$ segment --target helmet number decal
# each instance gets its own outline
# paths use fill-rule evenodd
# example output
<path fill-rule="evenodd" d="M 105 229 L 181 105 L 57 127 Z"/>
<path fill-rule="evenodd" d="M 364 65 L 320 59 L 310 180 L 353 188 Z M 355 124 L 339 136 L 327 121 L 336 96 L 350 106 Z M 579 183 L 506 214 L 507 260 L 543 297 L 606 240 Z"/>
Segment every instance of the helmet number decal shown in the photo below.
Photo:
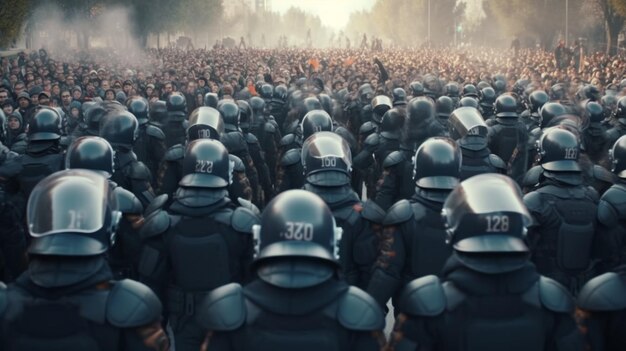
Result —
<path fill-rule="evenodd" d="M 69 218 L 69 222 L 67 226 L 67 229 L 82 229 L 82 223 L 84 219 L 84 213 L 83 211 L 75 210 L 70 209 L 69 211 L 68 209 Z"/>
<path fill-rule="evenodd" d="M 282 237 L 288 240 L 309 241 L 313 240 L 314 233 L 314 229 L 312 223 L 300 222 L 295 222 L 287 221 L 285 224 L 285 231 L 281 233 L 281 237 Z"/>
<path fill-rule="evenodd" d="M 212 138 L 211 131 L 210 129 L 201 129 L 197 131 L 198 137 L 200 139 L 210 139 Z"/>
<path fill-rule="evenodd" d="M 564 158 L 567 160 L 576 160 L 578 156 L 578 149 L 576 148 L 571 147 L 569 148 L 565 148 L 565 153 Z"/>
<path fill-rule="evenodd" d="M 480 135 L 479 128 L 475 127 L 473 128 L 472 128 L 467 131 L 467 135 L 473 136 L 474 135 Z"/>
<path fill-rule="evenodd" d="M 322 167 L 326 168 L 331 167 L 336 167 L 337 163 L 336 157 L 330 156 L 325 156 L 327 157 L 322 157 Z"/>
<path fill-rule="evenodd" d="M 505 215 L 490 215 L 486 216 L 487 226 L 486 231 L 491 233 L 496 232 L 509 232 L 509 216 Z"/>
<path fill-rule="evenodd" d="M 195 172 L 196 173 L 212 173 L 213 167 L 213 163 L 214 162 L 210 161 L 198 160 L 200 161 L 196 161 Z"/>

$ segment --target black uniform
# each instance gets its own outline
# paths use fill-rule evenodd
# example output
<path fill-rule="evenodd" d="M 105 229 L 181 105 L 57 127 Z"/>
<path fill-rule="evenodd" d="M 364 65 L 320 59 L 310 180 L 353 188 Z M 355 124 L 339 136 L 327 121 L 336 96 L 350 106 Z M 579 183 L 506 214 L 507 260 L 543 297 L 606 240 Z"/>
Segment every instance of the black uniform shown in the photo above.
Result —
<path fill-rule="evenodd" d="M 521 200 L 519 188 L 508 178 L 502 175 L 486 174 L 476 176 L 461 183 L 446 200 L 443 213 L 449 229 L 447 239 L 453 246 L 454 252 L 444 267 L 441 277 L 426 276 L 413 281 L 405 289 L 400 299 L 400 312 L 389 346 L 396 350 L 582 350 L 582 341 L 573 318 L 574 304 L 567 290 L 552 280 L 539 275 L 528 261 L 527 249 L 523 240 L 524 227 L 531 220 Z"/>

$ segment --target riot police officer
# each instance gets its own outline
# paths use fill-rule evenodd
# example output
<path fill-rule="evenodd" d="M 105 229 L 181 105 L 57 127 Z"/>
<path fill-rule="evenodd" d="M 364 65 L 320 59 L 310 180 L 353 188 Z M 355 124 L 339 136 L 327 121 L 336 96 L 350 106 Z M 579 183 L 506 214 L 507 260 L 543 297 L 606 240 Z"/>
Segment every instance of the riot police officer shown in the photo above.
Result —
<path fill-rule="evenodd" d="M 583 129 L 582 134 L 584 149 L 586 154 L 593 163 L 598 164 L 606 160 L 607 141 L 606 134 L 606 128 L 602 123 L 604 119 L 604 108 L 597 102 L 589 101 L 584 106 L 585 110 L 584 111 L 585 116 L 588 121 L 588 125 Z"/>
<path fill-rule="evenodd" d="M 384 260 L 376 263 L 389 265 L 387 276 L 374 277 L 372 281 L 378 278 L 385 282 L 378 285 L 382 289 L 372 295 L 383 305 L 390 298 L 395 296 L 399 289 L 415 278 L 433 274 L 439 274 L 452 251 L 442 239 L 446 233 L 440 215 L 443 204 L 450 191 L 459 183 L 462 156 L 459 148 L 453 140 L 442 137 L 427 139 L 419 148 L 414 157 L 413 176 L 415 188 L 412 198 L 398 201 L 390 208 L 385 218 L 383 234 L 381 240 Z"/>
<path fill-rule="evenodd" d="M 456 105 L 453 100 L 449 97 L 444 95 L 438 98 L 436 102 L 437 119 L 445 130 L 449 130 L 449 118 L 454 109 Z"/>
<path fill-rule="evenodd" d="M 516 98 L 510 95 L 501 95 L 496 99 L 495 110 L 496 119 L 489 123 L 488 147 L 493 153 L 501 158 L 506 163 L 508 174 L 520 184 L 527 169 L 527 164 L 528 152 L 527 148 L 528 142 L 528 134 L 526 126 L 519 120 L 519 116 L 517 112 L 517 102 Z"/>
<path fill-rule="evenodd" d="M 615 121 L 613 127 L 607 131 L 606 138 L 607 136 L 607 145 L 613 145 L 621 136 L 626 134 L 626 97 L 621 97 L 617 103 L 617 107 L 615 113 L 613 117 Z"/>
<path fill-rule="evenodd" d="M 600 237 L 596 236 L 596 217 L 598 202 L 598 194 L 594 189 L 583 184 L 581 168 L 578 162 L 580 149 L 579 143 L 575 135 L 564 129 L 554 128 L 547 131 L 542 137 L 538 146 L 542 171 L 536 190 L 525 195 L 524 201 L 534 220 L 528 234 L 533 256 L 532 259 L 539 272 L 558 281 L 575 294 L 585 282 L 594 275 L 592 248 Z"/>
<path fill-rule="evenodd" d="M 163 204 L 148 216 L 140 233 L 143 243 L 139 272 L 142 280 L 153 289 L 167 308 L 166 314 L 174 334 L 176 351 L 199 350 L 205 334 L 195 320 L 198 315 L 200 302 L 212 289 L 231 282 L 243 282 L 247 277 L 248 265 L 252 259 L 252 225 L 256 224 L 258 210 L 252 205 L 248 208 L 238 207 L 229 199 L 227 190 L 231 177 L 231 162 L 226 149 L 218 140 L 198 139 L 187 144 L 183 165 L 183 176 L 172 202 Z"/>
<path fill-rule="evenodd" d="M 187 104 L 184 95 L 176 92 L 171 94 L 168 98 L 166 103 L 167 111 L 167 122 L 163 128 L 165 135 L 165 146 L 168 148 L 177 144 L 183 144 L 185 140 L 186 130 Z"/>
<path fill-rule="evenodd" d="M 276 173 L 278 165 L 278 149 L 282 138 L 278 123 L 270 116 L 265 116 L 266 105 L 264 100 L 259 97 L 252 97 L 249 101 L 250 108 L 252 109 L 252 113 L 249 117 L 249 132 L 253 134 L 259 141 L 260 146 L 264 153 L 264 157 L 268 167 L 272 184 L 276 185 Z"/>
<path fill-rule="evenodd" d="M 152 176 L 149 169 L 142 162 L 138 161 L 136 156 L 133 151 L 133 147 L 138 127 L 138 122 L 134 115 L 126 111 L 120 110 L 113 110 L 103 117 L 100 129 L 100 136 L 109 142 L 115 151 L 115 162 L 114 171 L 111 177 L 112 181 L 135 194 L 144 207 L 148 206 L 154 197 L 154 193 L 151 184 Z"/>
<path fill-rule="evenodd" d="M 560 116 L 565 115 L 567 111 L 564 106 L 559 103 L 549 102 L 543 105 L 539 110 L 539 125 L 530 131 L 527 148 L 528 152 L 528 164 L 529 168 L 532 167 L 537 160 L 537 142 L 541 139 L 544 129 L 551 125 L 552 121 Z"/>
<path fill-rule="evenodd" d="M 495 118 L 494 107 L 496 100 L 497 96 L 495 91 L 492 87 L 488 86 L 480 90 L 480 103 L 479 103 L 482 116 L 486 120 L 491 120 Z"/>
<path fill-rule="evenodd" d="M 158 101 L 151 102 L 149 106 L 148 114 L 149 118 L 149 123 L 157 127 L 162 130 L 167 122 L 167 103 L 162 100 L 156 100 Z"/>
<path fill-rule="evenodd" d="M 450 128 L 450 135 L 458 144 L 462 152 L 462 162 L 460 179 L 464 180 L 478 174 L 489 173 L 497 173 L 506 174 L 506 165 L 502 159 L 496 155 L 492 154 L 487 146 L 487 139 L 488 129 L 479 111 L 470 107 L 463 107 L 455 110 L 452 113 L 449 120 Z"/>
<path fill-rule="evenodd" d="M 32 241 L 29 251 L 31 260 L 29 268 L 14 284 L 0 288 L 0 343 L 3 350 L 44 350 L 167 350 L 169 346 L 168 340 L 160 325 L 161 303 L 151 290 L 141 283 L 130 280 L 112 281 L 113 277 L 105 258 L 106 253 L 113 243 L 116 225 L 120 215 L 105 177 L 92 171 L 82 170 L 67 170 L 52 175 L 41 181 L 33 190 L 28 203 L 27 218 Z"/>
<path fill-rule="evenodd" d="M 528 116 L 522 120 L 526 125 L 527 129 L 529 132 L 541 126 L 541 117 L 539 111 L 545 104 L 549 102 L 549 96 L 545 91 L 541 90 L 535 90 L 529 95 L 528 106 Z"/>
<path fill-rule="evenodd" d="M 532 221 L 520 197 L 519 188 L 509 177 L 495 174 L 482 174 L 464 181 L 451 192 L 444 204 L 442 212 L 447 230 L 446 241 L 451 244 L 454 251 L 444 268 L 441 277 L 427 276 L 415 280 L 408 284 L 400 299 L 400 315 L 390 339 L 390 347 L 396 350 L 481 350 L 582 350 L 582 340 L 573 317 L 574 304 L 566 289 L 553 280 L 540 276 L 528 259 L 528 248 L 524 241 L 525 227 Z"/>
<path fill-rule="evenodd" d="M 206 347 L 209 351 L 224 350 L 337 350 L 379 350 L 382 346 L 380 330 L 384 324 L 382 312 L 373 299 L 359 288 L 349 286 L 338 277 L 339 266 L 337 254 L 340 229 L 336 227 L 332 213 L 321 199 L 313 193 L 301 190 L 292 190 L 279 195 L 270 202 L 262 215 L 261 224 L 254 229 L 258 250 L 252 269 L 255 273 L 255 279 L 243 288 L 237 284 L 225 285 L 210 292 L 201 305 L 202 313 L 199 318 L 205 328 L 209 330 Z"/>
<path fill-rule="evenodd" d="M 371 200 L 360 202 L 358 194 L 351 189 L 351 168 L 352 162 L 350 149 L 346 141 L 340 136 L 331 132 L 318 132 L 309 137 L 305 142 L 302 149 L 302 160 L 305 178 L 306 182 L 303 189 L 313 192 L 322 198 L 331 211 L 337 223 L 343 230 L 340 249 L 340 258 L 342 269 L 347 282 L 360 288 L 366 290 L 370 281 L 372 269 L 378 256 L 378 239 L 385 212 Z"/>
<path fill-rule="evenodd" d="M 133 146 L 133 150 L 136 155 L 138 160 L 144 163 L 148 168 L 153 176 L 151 186 L 156 187 L 156 177 L 160 163 L 164 156 L 166 150 L 165 145 L 165 135 L 159 127 L 149 122 L 149 106 L 147 101 L 143 98 L 134 98 L 127 101 L 128 110 L 137 118 L 138 124 L 137 136 Z"/>

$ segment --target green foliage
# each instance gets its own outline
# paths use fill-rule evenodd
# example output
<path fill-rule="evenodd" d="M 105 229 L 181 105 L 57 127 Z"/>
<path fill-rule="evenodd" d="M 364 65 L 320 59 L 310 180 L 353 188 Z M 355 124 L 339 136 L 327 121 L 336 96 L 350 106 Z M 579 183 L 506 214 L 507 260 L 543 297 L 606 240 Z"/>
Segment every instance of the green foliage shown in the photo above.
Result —
<path fill-rule="evenodd" d="M 0 3 L 0 47 L 7 47 L 11 42 L 19 37 L 23 25 L 28 13 L 30 5 L 30 0 L 11 0 L 9 1 L 5 0 Z"/>

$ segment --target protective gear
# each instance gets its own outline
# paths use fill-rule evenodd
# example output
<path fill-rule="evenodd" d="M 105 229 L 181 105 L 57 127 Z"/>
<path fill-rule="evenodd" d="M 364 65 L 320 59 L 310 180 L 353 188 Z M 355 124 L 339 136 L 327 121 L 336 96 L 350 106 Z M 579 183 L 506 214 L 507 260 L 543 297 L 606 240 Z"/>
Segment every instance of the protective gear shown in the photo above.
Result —
<path fill-rule="evenodd" d="M 380 125 L 380 135 L 385 138 L 392 139 L 399 139 L 402 128 L 404 124 L 405 116 L 398 108 L 393 108 L 384 113 Z"/>
<path fill-rule="evenodd" d="M 178 185 L 185 187 L 204 188 L 226 188 L 231 182 L 232 168 L 228 153 L 225 147 L 219 141 L 206 139 L 199 139 L 191 142 L 187 145 L 183 162 L 183 176 Z"/>
<path fill-rule="evenodd" d="M 315 133 L 325 131 L 332 131 L 333 125 L 332 120 L 329 114 L 322 110 L 314 110 L 307 113 L 302 120 L 301 125 L 302 139 L 305 140 Z"/>
<path fill-rule="evenodd" d="M 114 112 L 107 114 L 102 121 L 99 132 L 101 137 L 107 140 L 115 150 L 121 148 L 128 150 L 131 150 L 137 136 L 138 122 L 136 117 L 131 113 L 124 111 L 114 111 Z"/>
<path fill-rule="evenodd" d="M 215 93 L 206 93 L 204 97 L 204 106 L 207 107 L 217 108 L 218 102 L 219 102 L 219 98 L 217 94 Z"/>
<path fill-rule="evenodd" d="M 43 107 L 37 110 L 34 114 L 31 121 L 29 122 L 27 134 L 29 141 L 35 141 L 58 140 L 61 136 L 61 118 L 57 111 L 51 108 Z"/>
<path fill-rule="evenodd" d="M 359 87 L 358 91 L 358 95 L 361 103 L 364 104 L 369 104 L 374 96 L 374 91 L 371 85 L 369 84 L 364 84 Z"/>
<path fill-rule="evenodd" d="M 615 143 L 611 149 L 609 153 L 609 157 L 612 165 L 611 170 L 612 172 L 622 179 L 626 179 L 626 136 L 621 136 Z"/>
<path fill-rule="evenodd" d="M 589 121 L 589 123 L 601 123 L 604 119 L 604 108 L 598 103 L 593 101 L 589 101 L 589 102 L 585 104 L 585 112 L 586 116 Z"/>
<path fill-rule="evenodd" d="M 319 94 L 318 96 L 318 100 L 319 100 L 322 106 L 324 111 L 327 112 L 332 118 L 333 112 L 333 102 L 330 96 L 326 94 Z"/>
<path fill-rule="evenodd" d="M 222 117 L 224 124 L 225 130 L 229 132 L 235 131 L 239 130 L 240 115 L 240 111 L 238 105 L 234 101 L 226 100 L 222 100 L 218 105 L 217 109 Z"/>
<path fill-rule="evenodd" d="M 452 140 L 447 138 L 435 137 L 427 140 L 420 146 L 415 155 L 413 174 L 417 186 L 424 189 L 452 189 L 459 183 L 458 179 L 460 174 L 461 162 L 461 152 L 456 143 Z"/>
<path fill-rule="evenodd" d="M 550 99 L 553 101 L 557 101 L 557 102 L 565 100 L 567 95 L 565 87 L 562 83 L 557 83 L 551 87 L 549 91 Z"/>
<path fill-rule="evenodd" d="M 379 95 L 372 99 L 371 104 L 373 113 L 372 118 L 373 116 L 373 121 L 379 124 L 381 121 L 382 117 L 387 111 L 393 107 L 392 100 L 388 97 L 383 95 Z"/>
<path fill-rule="evenodd" d="M 240 116 L 239 123 L 241 130 L 247 134 L 250 130 L 250 122 L 253 117 L 253 112 L 250 106 L 247 101 L 241 100 L 237 100 L 237 104 L 239 108 L 240 112 Z"/>
<path fill-rule="evenodd" d="M 474 97 L 467 96 L 460 99 L 458 105 L 459 108 L 464 107 L 471 107 L 477 109 L 479 108 L 479 103 L 478 99 Z"/>
<path fill-rule="evenodd" d="M 496 117 L 501 118 L 518 118 L 519 116 L 517 112 L 517 100 L 513 96 L 509 95 L 501 95 L 496 99 L 495 106 L 495 111 Z"/>
<path fill-rule="evenodd" d="M 134 115 L 137 119 L 139 124 L 142 125 L 148 123 L 149 119 L 149 106 L 147 100 L 144 98 L 132 98 L 127 103 L 128 111 Z"/>
<path fill-rule="evenodd" d="M 453 83 L 449 83 L 444 86 L 444 94 L 454 100 L 459 100 L 461 94 L 460 93 L 459 85 L 457 83 L 451 82 Z"/>
<path fill-rule="evenodd" d="M 260 97 L 264 99 L 266 103 L 271 101 L 273 96 L 273 93 L 274 89 L 272 85 L 268 84 L 263 84 L 259 92 Z"/>
<path fill-rule="evenodd" d="M 393 100 L 393 104 L 394 108 L 395 106 L 406 105 L 407 101 L 407 97 L 406 92 L 403 88 L 394 88 L 392 92 Z"/>
<path fill-rule="evenodd" d="M 539 162 L 544 170 L 552 172 L 577 172 L 582 171 L 578 163 L 580 148 L 579 142 L 574 134 L 564 129 L 556 128 L 548 131 L 543 135 L 539 143 L 539 154 L 540 158 Z"/>
<path fill-rule="evenodd" d="M 497 97 L 496 93 L 494 89 L 490 87 L 486 87 L 480 90 L 480 105 L 483 110 L 487 110 L 491 111 L 494 107 L 494 103 L 496 102 L 496 97 Z"/>
<path fill-rule="evenodd" d="M 305 177 L 307 182 L 316 186 L 342 186 L 350 183 L 352 160 L 350 149 L 346 141 L 340 136 L 331 132 L 318 132 L 307 139 L 303 145 L 301 155 Z"/>
<path fill-rule="evenodd" d="M 33 190 L 29 199 L 26 216 L 30 234 L 34 237 L 28 253 L 36 255 L 69 256 L 90 256 L 104 254 L 113 243 L 116 227 L 121 216 L 111 195 L 107 179 L 101 175 L 88 170 L 66 170 L 54 174 L 41 181 Z"/>
<path fill-rule="evenodd" d="M 446 96 L 442 96 L 437 99 L 436 103 L 436 107 L 437 115 L 438 116 L 440 120 L 447 120 L 450 116 L 454 109 L 454 102 L 450 97 Z"/>
<path fill-rule="evenodd" d="M 320 197 L 310 192 L 302 190 L 291 190 L 277 196 L 269 203 L 263 213 L 260 226 L 254 228 L 254 234 L 258 247 L 255 262 L 255 266 L 268 259 L 273 259 L 295 257 L 304 257 L 322 260 L 338 265 L 338 244 L 341 237 L 341 230 L 336 227 L 334 218 L 328 207 Z"/>
<path fill-rule="evenodd" d="M 539 113 L 541 117 L 541 127 L 543 128 L 549 125 L 552 120 L 567 113 L 565 107 L 559 103 L 554 103 L 550 102 L 545 104 L 540 108 Z"/>
<path fill-rule="evenodd" d="M 224 122 L 218 110 L 214 108 L 205 106 L 198 108 L 192 112 L 189 118 L 189 126 L 186 131 L 187 135 L 187 140 L 192 141 L 198 139 L 213 139 L 218 140 L 224 131 Z"/>
<path fill-rule="evenodd" d="M 182 113 L 183 117 L 187 112 L 187 106 L 185 97 L 179 93 L 172 93 L 169 97 L 166 103 L 167 110 L 170 114 L 174 112 Z M 175 114 L 178 116 L 181 114 Z"/>
<path fill-rule="evenodd" d="M 67 151 L 65 162 L 65 169 L 84 169 L 102 172 L 107 178 L 111 177 L 114 171 L 114 152 L 110 144 L 104 139 L 99 137 L 85 136 L 77 139 L 71 144 Z"/>
<path fill-rule="evenodd" d="M 472 97 L 478 99 L 479 97 L 479 93 L 477 87 L 472 84 L 467 84 L 463 87 L 462 96 L 465 97 Z"/>
<path fill-rule="evenodd" d="M 424 88 L 421 82 L 417 81 L 415 81 L 411 83 L 409 88 L 410 90 L 411 96 L 414 97 L 423 96 L 424 94 Z"/>
<path fill-rule="evenodd" d="M 149 113 L 150 121 L 154 123 L 159 126 L 163 126 L 167 120 L 167 106 L 165 101 L 161 100 L 157 100 L 150 104 Z"/>
<path fill-rule="evenodd" d="M 541 90 L 534 90 L 529 96 L 529 109 L 531 113 L 531 114 L 536 113 L 538 113 L 541 108 L 547 103 L 549 102 L 549 97 L 547 93 L 545 91 Z"/>
<path fill-rule="evenodd" d="M 272 102 L 278 101 L 284 103 L 287 99 L 288 92 L 288 88 L 285 85 L 281 84 L 275 87 L 274 86 Z"/>

